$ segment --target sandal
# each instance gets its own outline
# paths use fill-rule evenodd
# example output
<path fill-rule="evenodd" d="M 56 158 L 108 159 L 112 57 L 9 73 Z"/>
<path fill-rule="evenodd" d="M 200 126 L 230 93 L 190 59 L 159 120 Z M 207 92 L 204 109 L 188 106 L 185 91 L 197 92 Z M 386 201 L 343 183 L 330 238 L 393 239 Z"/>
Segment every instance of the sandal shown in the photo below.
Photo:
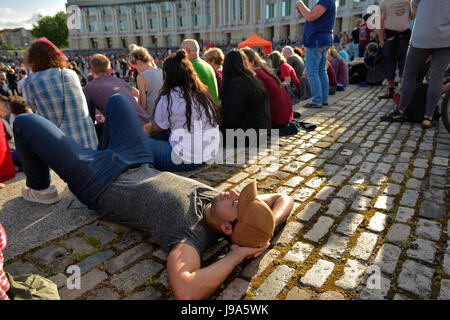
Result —
<path fill-rule="evenodd" d="M 58 192 L 55 186 L 54 185 L 50 185 L 47 189 L 41 190 L 35 190 L 27 187 L 22 189 L 22 197 L 27 201 L 39 203 L 44 204 L 52 204 L 57 202 L 60 201 L 60 196 L 59 198 Z"/>
<path fill-rule="evenodd" d="M 307 108 L 322 108 L 322 106 L 318 104 L 310 103 L 307 104 L 302 107 Z"/>

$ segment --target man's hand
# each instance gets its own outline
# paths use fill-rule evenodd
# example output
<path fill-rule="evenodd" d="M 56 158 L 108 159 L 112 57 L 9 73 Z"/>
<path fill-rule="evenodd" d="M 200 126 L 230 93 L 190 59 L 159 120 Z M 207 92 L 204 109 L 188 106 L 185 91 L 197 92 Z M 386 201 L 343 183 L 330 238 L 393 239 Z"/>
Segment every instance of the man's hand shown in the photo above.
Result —
<path fill-rule="evenodd" d="M 231 254 L 235 254 L 239 256 L 241 260 L 253 258 L 255 258 L 262 254 L 270 246 L 270 242 L 268 242 L 265 246 L 257 248 L 246 247 L 242 247 L 234 243 L 231 247 Z"/>

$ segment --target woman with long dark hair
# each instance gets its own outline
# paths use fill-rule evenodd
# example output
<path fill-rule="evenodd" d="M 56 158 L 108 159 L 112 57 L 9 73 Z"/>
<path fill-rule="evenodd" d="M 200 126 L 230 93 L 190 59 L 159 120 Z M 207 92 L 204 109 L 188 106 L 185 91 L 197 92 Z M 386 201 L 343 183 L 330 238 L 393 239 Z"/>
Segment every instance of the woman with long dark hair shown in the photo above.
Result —
<path fill-rule="evenodd" d="M 184 50 L 179 50 L 164 61 L 163 67 L 164 81 L 156 104 L 153 121 L 144 126 L 144 130 L 150 138 L 156 168 L 165 171 L 184 171 L 197 169 L 216 156 L 219 148 L 220 137 L 218 124 L 220 120 L 219 106 L 215 104 L 206 87 L 200 80 Z"/>
<path fill-rule="evenodd" d="M 223 68 L 223 85 L 222 108 L 222 123 L 223 129 L 241 129 L 245 130 L 250 129 L 271 129 L 271 118 L 269 97 L 263 83 L 257 77 L 250 64 L 246 55 L 237 49 L 233 49 L 226 55 Z"/>

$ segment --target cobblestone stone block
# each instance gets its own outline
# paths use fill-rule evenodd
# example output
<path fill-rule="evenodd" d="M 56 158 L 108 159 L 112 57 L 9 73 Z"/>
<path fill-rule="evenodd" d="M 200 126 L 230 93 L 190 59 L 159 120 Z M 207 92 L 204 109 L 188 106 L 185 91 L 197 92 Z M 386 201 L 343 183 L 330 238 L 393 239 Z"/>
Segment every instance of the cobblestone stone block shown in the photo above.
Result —
<path fill-rule="evenodd" d="M 73 237 L 63 241 L 67 247 L 68 248 L 72 250 L 76 254 L 83 256 L 91 252 L 95 249 L 92 245 L 88 244 L 83 238 L 77 237 Z"/>
<path fill-rule="evenodd" d="M 274 259 L 278 257 L 281 253 L 277 250 L 275 249 L 271 249 L 264 254 L 260 256 L 255 259 L 252 259 L 250 263 L 245 267 L 242 273 L 243 277 L 250 278 L 258 276 L 270 265 L 272 265 Z"/>
<path fill-rule="evenodd" d="M 337 187 L 341 185 L 347 178 L 347 177 L 340 175 L 335 175 L 328 181 L 328 185 L 331 186 Z"/>
<path fill-rule="evenodd" d="M 339 280 L 335 282 L 335 285 L 345 290 L 355 290 L 359 284 L 362 276 L 365 272 L 366 268 L 367 267 L 355 260 L 348 260 L 344 267 L 344 274 Z"/>
<path fill-rule="evenodd" d="M 120 290 L 125 292 L 129 292 L 148 281 L 151 276 L 153 276 L 162 269 L 163 269 L 163 265 L 148 259 L 140 262 L 122 273 L 115 275 L 112 279 L 110 283 L 114 286 Z"/>
<path fill-rule="evenodd" d="M 334 263 L 324 260 L 320 259 L 311 269 L 307 271 L 305 275 L 301 278 L 300 282 L 304 285 L 319 288 L 324 284 L 326 280 L 331 274 L 334 268 Z"/>
<path fill-rule="evenodd" d="M 392 173 L 391 178 L 391 179 L 393 182 L 401 184 L 404 180 L 404 175 L 401 173 Z"/>
<path fill-rule="evenodd" d="M 139 231 L 135 230 L 133 230 L 124 236 L 121 240 L 114 244 L 114 247 L 117 249 L 122 250 L 129 247 L 142 240 L 144 237 L 143 233 Z"/>
<path fill-rule="evenodd" d="M 401 249 L 397 247 L 390 244 L 384 243 L 378 252 L 377 256 L 373 262 L 373 264 L 379 266 L 381 270 L 387 274 L 392 275 L 395 271 L 396 266 L 398 262 L 401 253 Z"/>
<path fill-rule="evenodd" d="M 424 168 L 424 169 L 428 168 L 429 164 L 428 165 L 428 160 L 426 159 L 416 158 L 416 159 L 413 164 L 414 167 Z"/>
<path fill-rule="evenodd" d="M 288 262 L 299 263 L 297 262 L 303 263 L 308 257 L 311 253 L 314 248 L 312 245 L 300 242 L 296 242 L 292 247 L 290 251 L 284 256 L 283 260 Z"/>
<path fill-rule="evenodd" d="M 445 190 L 441 189 L 429 189 L 424 192 L 424 199 L 434 202 L 434 203 L 445 204 L 446 194 Z"/>
<path fill-rule="evenodd" d="M 426 240 L 417 238 L 414 242 L 411 243 L 410 247 L 411 248 L 407 250 L 407 253 L 408 257 L 416 259 L 430 263 L 433 263 L 435 258 L 436 250 L 436 249 L 433 242 Z"/>
<path fill-rule="evenodd" d="M 30 255 L 30 258 L 34 261 L 48 269 L 51 272 L 56 273 L 64 271 L 65 267 L 75 262 L 74 257 L 68 253 L 66 249 L 52 244 L 48 246 L 42 248 Z"/>
<path fill-rule="evenodd" d="M 74 300 L 80 297 L 84 294 L 93 289 L 107 279 L 108 275 L 104 272 L 96 269 L 94 269 L 80 278 L 80 289 L 69 289 L 65 287 L 60 290 L 59 289 L 59 293 L 61 300 Z"/>
<path fill-rule="evenodd" d="M 388 232 L 385 237 L 386 241 L 397 245 L 402 246 L 404 242 L 408 240 L 411 230 L 410 226 L 403 224 L 396 223 L 391 226 Z"/>
<path fill-rule="evenodd" d="M 403 222 L 405 223 L 409 222 L 414 215 L 415 210 L 411 208 L 403 207 L 399 207 L 396 214 L 395 221 L 399 222 Z"/>
<path fill-rule="evenodd" d="M 250 282 L 243 280 L 239 278 L 236 278 L 228 285 L 226 289 L 224 289 L 220 295 L 217 300 L 237 300 L 241 299 L 245 296 L 247 292 L 250 287 Z"/>
<path fill-rule="evenodd" d="M 446 217 L 447 211 L 445 205 L 439 203 L 433 202 L 427 199 L 428 200 L 425 200 L 421 203 L 419 212 L 419 216 L 426 218 L 430 218 L 443 219 Z"/>
<path fill-rule="evenodd" d="M 337 228 L 335 232 L 340 233 L 349 236 L 353 235 L 356 230 L 364 218 L 361 214 L 353 213 L 349 213 L 341 222 Z"/>
<path fill-rule="evenodd" d="M 294 238 L 298 236 L 299 231 L 304 227 L 301 223 L 294 221 L 292 221 L 286 225 L 281 233 L 278 237 L 274 242 L 277 246 L 284 247 L 288 245 Z"/>
<path fill-rule="evenodd" d="M 414 168 L 411 174 L 412 176 L 413 177 L 414 177 L 418 179 L 423 179 L 425 175 L 426 172 L 425 169 L 419 168 Z"/>
<path fill-rule="evenodd" d="M 400 201 L 400 205 L 405 206 L 411 207 L 415 207 L 416 204 L 419 196 L 419 195 L 418 191 L 406 189 L 408 190 L 405 190 L 402 197 Z"/>
<path fill-rule="evenodd" d="M 293 187 L 297 187 L 301 183 L 305 180 L 304 179 L 303 177 L 295 176 L 284 183 L 285 186 Z"/>
<path fill-rule="evenodd" d="M 397 184 L 389 183 L 388 183 L 386 187 L 383 191 L 384 194 L 391 196 L 395 196 L 399 194 L 401 189 L 401 186 Z"/>
<path fill-rule="evenodd" d="M 441 236 L 442 224 L 431 220 L 423 219 L 419 219 L 418 222 L 416 229 L 416 234 L 417 236 L 436 241 L 439 240 Z"/>
<path fill-rule="evenodd" d="M 228 183 L 235 184 L 240 182 L 249 176 L 250 175 L 246 172 L 239 172 L 239 173 L 233 176 L 227 180 Z"/>
<path fill-rule="evenodd" d="M 307 177 L 314 173 L 316 170 L 316 168 L 312 167 L 307 167 L 305 168 L 301 171 L 300 171 L 299 175 L 303 177 Z"/>
<path fill-rule="evenodd" d="M 307 188 L 306 186 L 295 191 L 291 194 L 291 197 L 295 200 L 302 202 L 306 201 L 315 191 L 314 189 Z"/>
<path fill-rule="evenodd" d="M 346 204 L 344 200 L 340 199 L 333 199 L 329 205 L 328 208 L 327 212 L 324 214 L 336 217 L 340 216 L 345 209 L 346 208 Z"/>
<path fill-rule="evenodd" d="M 376 234 L 371 233 L 367 232 L 363 232 L 359 237 L 357 241 L 357 243 L 350 252 L 350 256 L 351 255 L 361 260 L 366 261 L 369 259 L 375 247 L 378 238 Z"/>
<path fill-rule="evenodd" d="M 429 187 L 431 188 L 444 189 L 446 185 L 447 179 L 446 177 L 437 176 L 433 175 L 430 175 L 429 178 Z"/>
<path fill-rule="evenodd" d="M 411 260 L 406 260 L 402 266 L 402 270 L 398 278 L 398 286 L 399 288 L 417 295 L 421 297 L 427 296 L 431 294 L 432 277 L 434 273 L 434 270 Z"/>
<path fill-rule="evenodd" d="M 152 250 L 152 246 L 147 243 L 142 243 L 124 252 L 118 256 L 112 259 L 106 263 L 106 270 L 109 274 L 113 274 L 136 260 L 145 254 L 150 252 Z"/>
<path fill-rule="evenodd" d="M 112 289 L 107 287 L 102 288 L 96 290 L 87 297 L 86 296 L 86 300 L 109 300 L 107 301 L 115 300 L 119 300 L 121 296 Z"/>
<path fill-rule="evenodd" d="M 156 289 L 150 286 L 147 286 L 143 291 L 135 292 L 125 300 L 156 300 L 161 298 L 161 293 Z"/>
<path fill-rule="evenodd" d="M 266 279 L 257 290 L 252 300 L 271 300 L 275 299 L 278 295 L 284 288 L 287 283 L 291 278 L 295 272 L 295 270 L 285 265 L 279 265 Z"/>
<path fill-rule="evenodd" d="M 347 185 L 343 187 L 342 188 L 337 194 L 337 197 L 345 198 L 346 199 L 350 199 L 354 197 L 357 191 L 357 190 L 354 186 L 348 185 Z"/>
<path fill-rule="evenodd" d="M 434 157 L 432 162 L 434 166 L 435 165 L 440 166 L 444 166 L 444 167 L 448 166 L 449 162 L 448 157 L 447 158 L 445 157 Z"/>
<path fill-rule="evenodd" d="M 9 273 L 13 275 L 30 274 L 38 274 L 42 276 L 46 275 L 38 269 L 38 268 L 30 263 L 21 261 L 17 261 L 15 262 L 4 266 L 4 270 Z"/>
<path fill-rule="evenodd" d="M 340 293 L 332 291 L 327 291 L 323 293 L 318 297 L 318 300 L 345 300 L 345 297 Z"/>
<path fill-rule="evenodd" d="M 359 294 L 358 298 L 361 300 L 386 300 L 390 289 L 391 281 L 391 280 L 383 276 L 381 276 L 379 286 L 378 288 L 376 284 L 371 283 L 370 285 L 368 284 L 363 288 Z"/>
<path fill-rule="evenodd" d="M 311 295 L 308 291 L 298 288 L 300 287 L 294 286 L 287 294 L 285 300 L 310 300 L 312 296 Z"/>
<path fill-rule="evenodd" d="M 353 176 L 349 181 L 348 183 L 354 185 L 362 185 L 366 183 L 367 176 L 364 173 L 358 172 L 357 173 L 353 175 Z"/>
<path fill-rule="evenodd" d="M 375 209 L 390 211 L 393 207 L 395 198 L 388 196 L 379 196 L 374 206 Z"/>
<path fill-rule="evenodd" d="M 450 254 L 445 254 L 444 257 L 442 266 L 443 268 L 444 273 L 447 273 L 445 274 L 450 275 Z"/>
<path fill-rule="evenodd" d="M 374 216 L 371 219 L 368 226 L 367 227 L 368 230 L 375 232 L 381 232 L 385 229 L 387 222 L 387 215 L 384 214 L 379 212 L 376 212 Z"/>
<path fill-rule="evenodd" d="M 319 200 L 326 201 L 333 192 L 334 192 L 335 188 L 333 187 L 326 186 L 320 190 L 316 195 L 314 198 L 314 199 Z"/>
<path fill-rule="evenodd" d="M 445 279 L 441 281 L 441 284 L 440 293 L 438 299 L 439 300 L 450 300 L 450 280 L 446 279 Z"/>
<path fill-rule="evenodd" d="M 114 251 L 110 250 L 106 250 L 89 256 L 84 259 L 78 263 L 77 264 L 80 269 L 82 275 L 83 274 L 84 274 L 94 267 L 102 263 L 114 255 Z"/>
<path fill-rule="evenodd" d="M 314 225 L 312 229 L 307 232 L 303 237 L 308 240 L 314 242 L 319 242 L 319 241 L 329 230 L 334 223 L 334 219 L 322 215 Z"/>
<path fill-rule="evenodd" d="M 348 237 L 336 235 L 337 234 L 332 234 L 327 243 L 321 248 L 320 252 L 321 254 L 334 259 L 340 259 L 346 250 L 348 245 L 349 239 Z"/>
<path fill-rule="evenodd" d="M 357 196 L 353 202 L 351 208 L 353 210 L 358 211 L 365 212 L 369 210 L 371 206 L 371 199 L 363 196 Z"/>
<path fill-rule="evenodd" d="M 309 202 L 304 209 L 296 215 L 296 219 L 300 221 L 310 221 L 313 216 L 316 215 L 319 210 L 321 206 L 321 204 L 316 202 Z"/>

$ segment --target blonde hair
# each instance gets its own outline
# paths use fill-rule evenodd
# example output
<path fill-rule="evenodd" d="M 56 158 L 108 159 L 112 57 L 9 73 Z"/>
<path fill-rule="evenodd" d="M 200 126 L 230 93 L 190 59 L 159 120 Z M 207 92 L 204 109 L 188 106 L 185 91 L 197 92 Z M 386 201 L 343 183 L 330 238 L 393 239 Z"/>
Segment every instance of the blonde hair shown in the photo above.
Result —
<path fill-rule="evenodd" d="M 330 50 L 329 48 L 328 55 L 334 58 L 336 58 L 340 60 L 340 62 L 345 64 L 347 62 L 344 59 L 338 52 L 335 48 L 331 48 Z"/>
<path fill-rule="evenodd" d="M 134 44 L 132 44 L 128 47 L 130 48 L 130 52 L 129 56 L 130 64 L 136 64 L 138 60 L 139 60 L 145 63 L 149 63 L 155 67 L 155 63 L 153 57 L 151 56 L 146 48 L 138 46 Z"/>
<path fill-rule="evenodd" d="M 216 65 L 222 66 L 224 61 L 224 55 L 221 49 L 219 48 L 214 48 L 211 48 L 204 53 L 204 60 L 208 62 L 209 61 L 214 61 Z"/>

